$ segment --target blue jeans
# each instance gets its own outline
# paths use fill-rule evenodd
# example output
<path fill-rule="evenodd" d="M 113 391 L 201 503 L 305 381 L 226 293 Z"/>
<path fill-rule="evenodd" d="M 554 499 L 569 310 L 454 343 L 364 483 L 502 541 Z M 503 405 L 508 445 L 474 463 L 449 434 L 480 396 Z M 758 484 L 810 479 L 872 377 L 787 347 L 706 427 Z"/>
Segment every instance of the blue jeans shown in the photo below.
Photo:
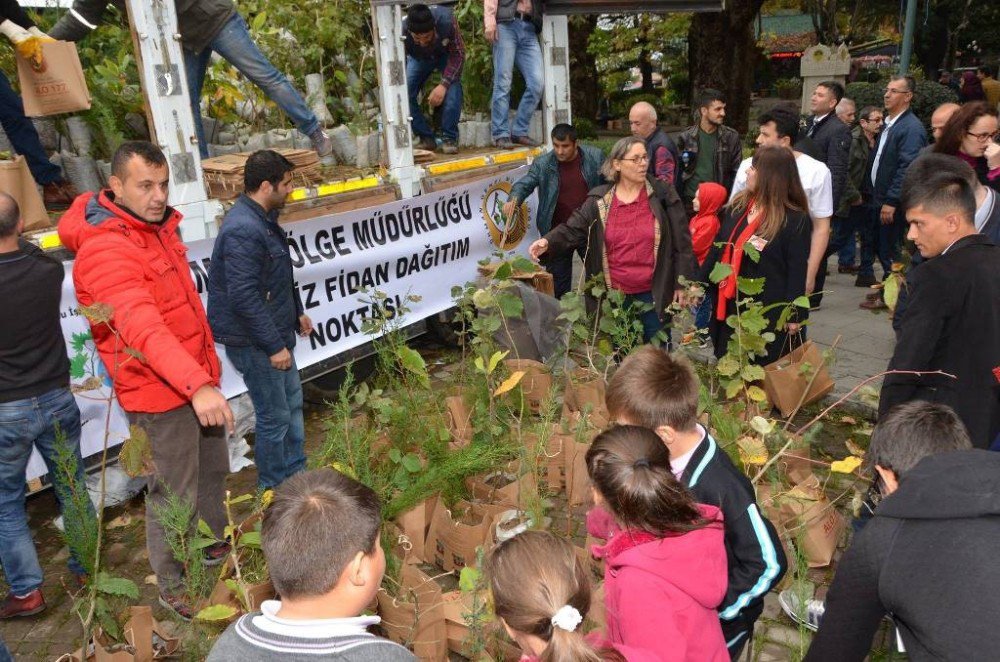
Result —
<path fill-rule="evenodd" d="M 43 576 L 30 531 L 25 506 L 26 485 L 25 472 L 33 446 L 38 449 L 55 484 L 55 494 L 62 511 L 65 507 L 66 486 L 57 467 L 56 427 L 60 432 L 66 445 L 76 457 L 76 478 L 81 485 L 84 481 L 83 462 L 80 452 L 80 413 L 74 398 L 68 388 L 58 388 L 36 397 L 8 402 L 0 403 L 0 559 L 11 593 L 18 596 L 25 595 L 42 586 Z M 71 556 L 68 565 L 73 572 L 83 575 L 83 567 Z"/>
<path fill-rule="evenodd" d="M 512 137 L 525 137 L 529 135 L 531 118 L 542 97 L 544 79 L 541 47 L 532 23 L 520 19 L 497 24 L 497 40 L 493 45 L 494 74 L 491 113 L 491 135 L 494 140 Z M 510 94 L 515 64 L 524 78 L 526 85 L 525 91 L 520 101 L 512 130 L 509 124 Z"/>
<path fill-rule="evenodd" d="M 898 259 L 905 232 L 906 223 L 900 209 L 896 210 L 895 216 L 891 224 L 882 224 L 880 217 L 880 207 L 867 203 L 863 205 L 865 211 L 862 224 L 861 259 L 859 270 L 859 275 L 867 275 L 874 276 L 874 260 L 877 258 L 883 271 L 883 280 L 891 271 L 891 263 Z"/>
<path fill-rule="evenodd" d="M 436 70 L 443 72 L 447 65 L 448 56 L 444 55 L 437 61 L 407 57 L 406 62 L 407 83 L 409 99 L 409 104 L 413 133 L 420 138 L 434 138 L 434 130 L 429 126 L 418 101 L 418 97 L 429 76 Z M 458 127 L 463 101 L 463 89 L 460 79 L 449 87 L 445 96 L 442 107 L 442 133 L 447 140 L 458 141 Z"/>
<path fill-rule="evenodd" d="M 303 448 L 305 435 L 303 411 L 303 393 L 297 367 L 294 360 L 290 369 L 280 370 L 273 368 L 266 352 L 255 347 L 226 346 L 226 355 L 243 377 L 255 410 L 256 419 L 255 438 L 255 461 L 258 467 L 258 485 L 263 489 L 275 487 L 294 474 L 305 469 L 306 459 Z"/>
<path fill-rule="evenodd" d="M 851 206 L 848 216 L 834 216 L 832 226 L 832 233 L 827 251 L 827 255 L 838 254 L 838 266 L 853 266 L 856 255 L 855 235 L 860 221 L 863 217 L 863 205 Z"/>
<path fill-rule="evenodd" d="M 715 309 L 715 297 L 714 293 L 710 291 L 706 291 L 705 295 L 699 303 L 693 307 L 694 324 L 697 329 L 705 331 L 708 327 L 713 313 Z"/>
<path fill-rule="evenodd" d="M 645 292 L 636 294 L 627 294 L 625 297 L 626 305 L 636 302 L 650 305 L 651 307 L 640 315 L 640 319 L 643 329 L 643 341 L 648 344 L 654 339 L 661 330 L 665 331 L 667 338 L 663 344 L 668 347 L 670 346 L 670 328 L 668 322 L 662 322 L 656 312 L 653 296 L 651 292 Z"/>
<path fill-rule="evenodd" d="M 284 75 L 277 70 L 260 50 L 252 39 L 246 22 L 239 14 L 234 14 L 226 23 L 205 49 L 198 54 L 184 49 L 185 66 L 199 147 L 202 158 L 208 158 L 208 146 L 201 121 L 200 100 L 206 72 L 212 52 L 216 52 L 262 90 L 292 121 L 301 132 L 308 136 L 320 128 L 319 121 L 304 99 Z"/>
<path fill-rule="evenodd" d="M 37 131 L 32 123 L 25 115 L 21 96 L 14 91 L 7 77 L 0 71 L 0 124 L 16 152 L 24 157 L 37 184 L 44 185 L 62 180 L 62 173 L 59 167 L 51 163 L 40 141 Z"/>

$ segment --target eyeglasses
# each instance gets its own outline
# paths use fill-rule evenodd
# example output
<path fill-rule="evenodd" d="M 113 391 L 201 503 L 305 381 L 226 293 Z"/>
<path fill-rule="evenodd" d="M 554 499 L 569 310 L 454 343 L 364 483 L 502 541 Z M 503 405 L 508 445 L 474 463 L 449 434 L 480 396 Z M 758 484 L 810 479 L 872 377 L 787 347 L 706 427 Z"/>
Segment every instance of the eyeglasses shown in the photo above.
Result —
<path fill-rule="evenodd" d="M 977 140 L 981 142 L 987 142 L 992 139 L 1000 135 L 1000 132 L 988 132 L 977 134 L 969 132 L 968 131 L 966 135 Z"/>
<path fill-rule="evenodd" d="M 650 158 L 646 155 L 642 155 L 644 156 L 639 156 L 631 158 L 623 158 L 618 160 L 633 162 L 638 164 L 639 163 L 648 162 Z"/>
<path fill-rule="evenodd" d="M 883 118 L 879 117 L 875 118 L 862 118 L 861 122 L 877 123 L 875 124 L 881 123 L 883 122 Z"/>
<path fill-rule="evenodd" d="M 889 88 L 884 89 L 885 94 L 905 94 L 912 93 L 908 90 L 901 90 Z"/>

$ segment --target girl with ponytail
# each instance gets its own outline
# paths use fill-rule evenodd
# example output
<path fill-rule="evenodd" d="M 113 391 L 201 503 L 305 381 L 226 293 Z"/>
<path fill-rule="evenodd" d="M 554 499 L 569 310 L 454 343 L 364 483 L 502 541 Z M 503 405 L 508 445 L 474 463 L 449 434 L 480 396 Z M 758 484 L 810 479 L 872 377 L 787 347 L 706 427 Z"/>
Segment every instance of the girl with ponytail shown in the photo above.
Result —
<path fill-rule="evenodd" d="M 527 531 L 497 545 L 487 559 L 484 570 L 491 587 L 495 613 L 509 634 L 523 651 L 522 662 L 652 662 L 660 658 L 647 652 L 603 644 L 599 636 L 583 636 L 583 621 L 590 608 L 591 592 L 588 578 L 570 542 L 543 531 Z"/>
<path fill-rule="evenodd" d="M 730 660 L 716 610 L 727 592 L 727 564 L 721 511 L 716 507 L 697 503 L 671 472 L 669 453 L 657 434 L 647 428 L 627 425 L 611 428 L 598 436 L 585 456 L 596 507 L 587 515 L 588 532 L 607 541 L 605 545 L 593 547 L 593 553 L 605 561 L 605 602 L 608 640 L 615 646 L 622 645 L 649 650 L 658 660 L 684 662 L 724 662 Z"/>

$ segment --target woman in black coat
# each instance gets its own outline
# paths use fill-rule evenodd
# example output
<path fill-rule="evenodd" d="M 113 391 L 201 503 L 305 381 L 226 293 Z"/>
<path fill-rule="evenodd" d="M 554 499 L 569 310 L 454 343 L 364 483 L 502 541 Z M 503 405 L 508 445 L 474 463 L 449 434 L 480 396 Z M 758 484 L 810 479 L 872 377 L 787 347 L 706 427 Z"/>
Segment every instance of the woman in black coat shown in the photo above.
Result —
<path fill-rule="evenodd" d="M 727 264 L 731 274 L 713 287 L 716 294 L 716 305 L 709 328 L 716 356 L 722 358 L 734 331 L 726 322 L 727 317 L 737 312 L 737 299 L 749 298 L 738 290 L 736 278 L 764 279 L 763 291 L 751 297 L 766 307 L 772 304 L 789 303 L 804 295 L 812 229 L 807 200 L 799 178 L 794 156 L 790 150 L 778 147 L 759 148 L 748 171 L 747 188 L 736 195 L 729 205 L 713 248 L 702 267 L 701 281 L 708 282 L 710 274 L 717 263 Z M 808 313 L 808 307 L 796 307 L 782 329 L 776 328 L 783 307 L 777 306 L 766 313 L 769 324 L 765 331 L 774 333 L 775 339 L 766 345 L 766 355 L 759 360 L 764 364 L 772 363 L 789 350 L 789 334 L 797 334 Z M 752 259 L 759 252 L 759 260 Z"/>

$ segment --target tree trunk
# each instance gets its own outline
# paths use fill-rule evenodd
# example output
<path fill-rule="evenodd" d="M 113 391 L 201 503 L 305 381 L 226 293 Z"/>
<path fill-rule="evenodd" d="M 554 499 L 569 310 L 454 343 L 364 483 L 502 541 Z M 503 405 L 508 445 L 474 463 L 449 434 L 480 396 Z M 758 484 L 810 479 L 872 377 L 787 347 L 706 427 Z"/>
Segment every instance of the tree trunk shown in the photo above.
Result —
<path fill-rule="evenodd" d="M 597 15 L 571 16 L 569 22 L 570 78 L 571 96 L 573 115 L 592 120 L 597 116 L 599 101 L 602 95 L 595 59 L 588 51 L 589 40 L 597 25 Z"/>
<path fill-rule="evenodd" d="M 694 15 L 688 34 L 689 52 L 689 75 L 692 85 L 692 94 L 709 87 L 721 90 L 727 98 L 727 124 L 743 134 L 747 131 L 749 120 L 750 97 L 754 65 L 759 55 L 754 36 L 753 26 L 764 0 L 742 0 L 726 3 L 727 9 L 720 13 L 698 13 Z"/>
<path fill-rule="evenodd" d="M 643 93 L 655 93 L 653 82 L 653 66 L 650 57 L 649 51 L 644 49 L 640 52 L 638 66 L 641 77 L 641 88 Z"/>

